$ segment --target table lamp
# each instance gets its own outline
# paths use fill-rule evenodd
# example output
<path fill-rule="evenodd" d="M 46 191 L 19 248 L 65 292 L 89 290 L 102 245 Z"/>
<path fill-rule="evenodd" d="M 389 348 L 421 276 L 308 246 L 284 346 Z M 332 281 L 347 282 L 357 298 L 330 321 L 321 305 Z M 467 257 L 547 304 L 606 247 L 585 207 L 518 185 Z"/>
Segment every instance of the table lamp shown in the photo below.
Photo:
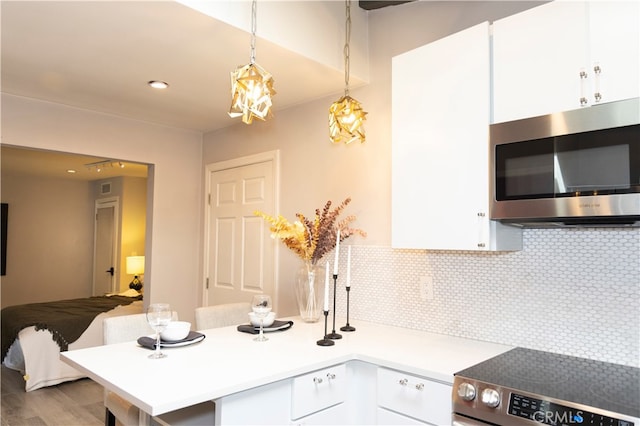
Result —
<path fill-rule="evenodd" d="M 129 285 L 129 288 L 134 289 L 140 291 L 142 287 L 142 282 L 138 276 L 144 274 L 145 258 L 144 256 L 130 256 L 126 258 L 126 270 L 127 274 L 134 275 L 134 279 L 132 281 Z"/>

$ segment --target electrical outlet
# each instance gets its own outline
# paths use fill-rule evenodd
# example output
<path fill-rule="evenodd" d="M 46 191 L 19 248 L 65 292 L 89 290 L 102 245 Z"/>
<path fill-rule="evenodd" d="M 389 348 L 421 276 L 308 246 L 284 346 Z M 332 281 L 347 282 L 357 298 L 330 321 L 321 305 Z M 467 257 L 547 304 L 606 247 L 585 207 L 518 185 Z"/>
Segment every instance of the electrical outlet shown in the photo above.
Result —
<path fill-rule="evenodd" d="M 419 285 L 420 289 L 420 296 L 423 301 L 428 300 L 433 300 L 433 280 L 432 276 L 421 276 Z"/>

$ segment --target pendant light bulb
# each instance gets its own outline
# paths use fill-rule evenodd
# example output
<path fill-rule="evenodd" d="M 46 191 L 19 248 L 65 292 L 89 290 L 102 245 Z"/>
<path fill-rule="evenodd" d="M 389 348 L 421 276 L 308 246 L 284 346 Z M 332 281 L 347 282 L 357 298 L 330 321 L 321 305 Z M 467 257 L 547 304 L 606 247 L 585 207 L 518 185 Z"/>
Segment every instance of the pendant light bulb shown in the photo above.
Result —
<path fill-rule="evenodd" d="M 232 100 L 229 115 L 233 118 L 242 116 L 242 121 L 247 124 L 251 124 L 254 118 L 257 118 L 264 121 L 272 116 L 272 101 L 271 97 L 276 93 L 273 87 L 273 79 L 271 75 L 256 63 L 251 63 L 244 66 L 238 67 L 235 71 L 231 73 L 231 80 Z"/>
<path fill-rule="evenodd" d="M 351 25 L 350 8 L 350 0 L 346 0 L 346 13 L 344 57 L 345 65 L 345 94 L 331 105 L 329 109 L 329 120 L 330 140 L 334 143 L 343 143 L 348 144 L 358 140 L 363 144 L 366 138 L 363 124 L 366 119 L 367 112 L 364 111 L 360 102 L 349 96 L 349 86 L 350 54 L 349 49 Z"/>
<path fill-rule="evenodd" d="M 365 133 L 363 125 L 367 114 L 363 109 L 361 104 L 356 100 L 347 95 L 345 95 L 331 105 L 329 109 L 329 118 L 330 138 L 333 143 L 342 143 L 349 144 L 355 141 L 365 142 Z"/>
<path fill-rule="evenodd" d="M 256 0 L 253 0 L 252 4 L 251 27 L 251 54 L 249 64 L 239 67 L 230 73 L 231 79 L 231 91 L 232 95 L 231 106 L 228 114 L 233 118 L 242 116 L 242 121 L 247 124 L 251 124 L 254 118 L 256 118 L 264 121 L 272 116 L 272 98 L 276 93 L 273 87 L 274 81 L 272 75 L 265 70 L 255 62 L 256 22 L 256 13 L 257 5 Z"/>

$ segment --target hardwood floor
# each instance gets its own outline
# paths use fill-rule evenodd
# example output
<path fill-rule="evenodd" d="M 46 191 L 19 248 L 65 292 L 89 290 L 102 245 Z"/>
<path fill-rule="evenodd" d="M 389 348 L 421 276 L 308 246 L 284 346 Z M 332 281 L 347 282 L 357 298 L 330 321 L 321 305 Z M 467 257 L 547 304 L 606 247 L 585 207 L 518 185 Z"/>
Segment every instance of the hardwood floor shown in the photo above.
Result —
<path fill-rule="evenodd" d="M 1 370 L 1 403 L 0 426 L 7 426 L 34 425 L 32 426 L 49 425 L 72 426 L 102 426 L 104 422 L 103 387 L 89 379 L 83 379 L 29 392 L 25 392 L 23 380 L 21 374 L 2 365 Z"/>

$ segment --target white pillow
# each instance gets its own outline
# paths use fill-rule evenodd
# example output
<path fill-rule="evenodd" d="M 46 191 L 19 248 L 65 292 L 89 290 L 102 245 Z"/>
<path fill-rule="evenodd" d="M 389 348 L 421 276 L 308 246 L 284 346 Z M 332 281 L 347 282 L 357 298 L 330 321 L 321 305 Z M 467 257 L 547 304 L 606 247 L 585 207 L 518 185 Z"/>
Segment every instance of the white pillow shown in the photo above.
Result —
<path fill-rule="evenodd" d="M 137 297 L 141 295 L 141 293 L 140 293 L 134 289 L 129 289 L 125 291 L 117 294 L 120 296 L 131 297 Z"/>

